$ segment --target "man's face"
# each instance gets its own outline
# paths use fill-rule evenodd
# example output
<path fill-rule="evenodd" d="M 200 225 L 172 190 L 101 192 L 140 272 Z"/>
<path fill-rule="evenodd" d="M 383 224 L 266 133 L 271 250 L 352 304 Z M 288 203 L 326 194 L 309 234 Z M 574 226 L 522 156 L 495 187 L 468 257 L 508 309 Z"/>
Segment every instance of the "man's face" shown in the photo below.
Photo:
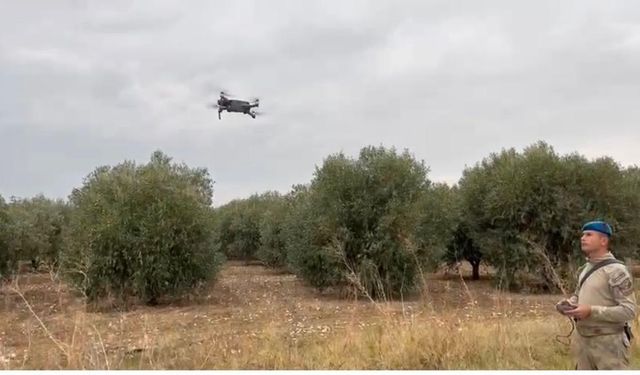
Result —
<path fill-rule="evenodd" d="M 581 240 L 581 247 L 583 252 L 588 255 L 599 251 L 607 248 L 608 244 L 608 237 L 605 235 L 596 231 L 584 231 Z"/>

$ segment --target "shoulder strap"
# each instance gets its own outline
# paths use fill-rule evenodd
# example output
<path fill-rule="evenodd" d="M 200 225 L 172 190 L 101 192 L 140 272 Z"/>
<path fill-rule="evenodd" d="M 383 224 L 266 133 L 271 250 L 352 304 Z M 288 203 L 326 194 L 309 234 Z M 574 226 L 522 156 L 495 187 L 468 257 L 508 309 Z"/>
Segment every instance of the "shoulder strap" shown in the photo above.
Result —
<path fill-rule="evenodd" d="M 605 260 L 600 262 L 593 266 L 585 275 L 580 281 L 579 284 L 579 288 L 581 288 L 584 283 L 592 273 L 596 271 L 598 269 L 607 265 L 614 264 L 623 264 L 624 266 L 624 263 L 616 259 L 607 259 Z"/>

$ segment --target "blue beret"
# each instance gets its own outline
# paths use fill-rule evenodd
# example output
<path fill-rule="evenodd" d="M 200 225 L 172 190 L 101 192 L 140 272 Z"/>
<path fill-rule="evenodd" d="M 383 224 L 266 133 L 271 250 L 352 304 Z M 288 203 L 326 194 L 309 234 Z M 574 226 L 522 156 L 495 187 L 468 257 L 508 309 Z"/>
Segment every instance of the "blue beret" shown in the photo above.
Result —
<path fill-rule="evenodd" d="M 607 223 L 603 221 L 592 221 L 587 223 L 582 227 L 582 231 L 596 231 L 604 234 L 608 236 L 609 237 L 611 237 L 612 233 L 612 229 L 610 225 Z"/>

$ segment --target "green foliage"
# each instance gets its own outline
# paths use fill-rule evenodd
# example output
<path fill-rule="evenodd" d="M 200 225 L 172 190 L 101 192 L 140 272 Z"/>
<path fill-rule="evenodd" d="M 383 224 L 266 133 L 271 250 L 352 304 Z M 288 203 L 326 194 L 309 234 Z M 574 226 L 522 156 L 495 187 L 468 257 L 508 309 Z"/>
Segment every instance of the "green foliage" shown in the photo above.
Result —
<path fill-rule="evenodd" d="M 602 158 L 591 162 L 576 154 L 559 157 L 547 143 L 540 142 L 527 148 L 520 154 L 512 149 L 493 154 L 474 167 L 466 170 L 460 183 L 464 220 L 469 226 L 471 236 L 489 262 L 498 270 L 498 285 L 509 288 L 521 288 L 518 282 L 523 274 L 539 275 L 542 289 L 552 289 L 556 283 L 551 269 L 559 269 L 564 276 L 571 275 L 573 267 L 581 256 L 579 248 L 580 228 L 584 222 L 598 218 L 610 221 L 616 231 L 616 254 L 621 257 L 636 252 L 639 237 L 632 238 L 629 234 L 637 232 L 638 222 L 635 215 L 639 203 L 637 193 L 633 192 L 631 176 L 625 183 L 624 172 L 612 159 Z"/>
<path fill-rule="evenodd" d="M 266 200 L 264 210 L 260 224 L 260 247 L 256 253 L 256 257 L 268 266 L 281 268 L 286 266 L 287 260 L 285 236 L 284 230 L 285 222 L 287 216 L 291 205 L 287 198 L 277 194 L 263 195 Z"/>
<path fill-rule="evenodd" d="M 611 203 L 616 204 L 610 208 L 616 213 L 616 222 L 614 226 L 615 231 L 612 243 L 612 247 L 617 254 L 631 258 L 640 259 L 640 216 L 637 215 L 640 210 L 640 168 L 636 167 L 632 167 L 621 171 L 622 179 L 617 191 L 620 198 Z"/>
<path fill-rule="evenodd" d="M 322 223 L 322 218 L 316 216 L 315 203 L 311 198 L 312 193 L 309 186 L 297 185 L 287 198 L 290 204 L 290 209 L 284 220 L 283 235 L 288 268 L 312 285 L 320 289 L 337 284 L 343 280 L 341 261 L 328 253 L 324 247 L 330 240 L 330 234 L 327 229 Z"/>
<path fill-rule="evenodd" d="M 175 294 L 190 288 L 214 276 L 222 258 L 214 249 L 211 214 L 212 182 L 206 169 L 192 169 L 184 165 L 171 164 L 171 158 L 156 150 L 148 164 L 139 166 L 132 162 L 124 162 L 114 167 L 99 167 L 86 178 L 82 187 L 73 191 L 70 200 L 74 209 L 71 215 L 69 241 L 63 252 L 62 263 L 66 274 L 72 282 L 83 290 L 90 301 L 105 296 L 111 296 L 120 300 L 132 295 L 152 304 L 160 297 Z"/>
<path fill-rule="evenodd" d="M 219 248 L 229 259 L 246 260 L 250 260 L 255 259 L 258 251 L 262 247 L 261 236 L 261 227 L 265 213 L 269 210 L 277 196 L 271 193 L 267 193 L 261 196 L 254 195 L 247 199 L 232 201 L 225 205 L 216 209 L 215 214 L 216 237 Z"/>
<path fill-rule="evenodd" d="M 327 157 L 308 185 L 298 185 L 286 196 L 271 192 L 231 202 L 211 210 L 212 186 L 207 170 L 172 164 L 170 158 L 158 151 L 145 166 L 126 161 L 114 167 L 98 167 L 70 197 L 70 204 L 41 197 L 5 202 L 0 196 L 0 276 L 10 276 L 20 259 L 56 266 L 61 261 L 66 275 L 93 300 L 109 294 L 121 299 L 132 294 L 152 303 L 162 296 L 180 292 L 214 276 L 224 254 L 230 259 L 258 260 L 271 267 L 287 268 L 317 288 L 351 284 L 377 298 L 394 297 L 413 288 L 417 267 L 432 271 L 442 260 L 450 264 L 467 259 L 472 265 L 476 276 L 481 259 L 496 268 L 498 286 L 514 289 L 554 290 L 558 275 L 566 280 L 574 279 L 576 266 L 584 260 L 579 245 L 581 224 L 592 219 L 607 219 L 614 227 L 612 249 L 619 258 L 640 256 L 640 168 L 623 168 L 607 156 L 591 161 L 578 154 L 559 155 L 543 141 L 517 152 L 513 148 L 492 154 L 464 172 L 458 186 L 429 183 L 427 168 L 408 153 L 382 147 L 364 147 L 356 160 L 339 153 Z"/>
<path fill-rule="evenodd" d="M 17 263 L 16 255 L 13 248 L 10 246 L 11 234 L 10 228 L 12 223 L 8 212 L 8 208 L 2 196 L 0 196 L 0 280 L 9 277 L 15 270 Z"/>
<path fill-rule="evenodd" d="M 40 195 L 30 199 L 12 199 L 7 211 L 11 219 L 10 230 L 11 234 L 10 245 L 20 261 L 30 260 L 35 269 L 41 262 L 50 267 L 55 267 L 58 263 L 59 254 L 61 250 L 63 241 L 62 234 L 68 220 L 69 208 L 67 204 L 61 200 L 55 201 Z"/>
<path fill-rule="evenodd" d="M 238 199 L 216 209 L 215 216 L 216 239 L 220 250 L 230 259 L 245 260 L 258 259 L 266 265 L 273 267 L 286 267 L 285 241 L 283 231 L 284 222 L 290 205 L 285 197 L 280 196 L 278 192 L 268 192 L 260 195 L 254 195 L 246 199 Z"/>
<path fill-rule="evenodd" d="M 459 197 L 459 193 L 457 187 L 450 187 L 445 184 L 434 184 L 428 188 L 417 206 L 419 213 L 418 223 L 415 227 L 415 241 L 417 248 L 418 255 L 422 265 L 428 269 L 434 269 L 443 258 L 448 254 L 447 250 L 461 217 Z"/>
<path fill-rule="evenodd" d="M 286 248 L 294 270 L 311 284 L 319 288 L 356 280 L 361 287 L 374 297 L 394 296 L 406 291 L 413 286 L 416 267 L 416 256 L 410 245 L 414 227 L 418 219 L 418 213 L 415 207 L 422 197 L 429 183 L 427 176 L 428 169 L 406 152 L 399 154 L 393 149 L 389 150 L 382 147 L 367 147 L 362 149 L 358 160 L 350 159 L 339 153 L 326 158 L 322 167 L 317 169 L 308 190 L 298 192 L 298 201 L 288 221 L 288 238 L 295 242 Z"/>

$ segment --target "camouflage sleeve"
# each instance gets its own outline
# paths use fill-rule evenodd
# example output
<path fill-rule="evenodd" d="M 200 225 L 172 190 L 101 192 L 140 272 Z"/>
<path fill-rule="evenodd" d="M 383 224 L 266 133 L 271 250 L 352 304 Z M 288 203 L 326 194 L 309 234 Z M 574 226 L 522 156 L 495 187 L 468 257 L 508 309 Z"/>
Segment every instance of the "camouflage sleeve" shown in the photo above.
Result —
<path fill-rule="evenodd" d="M 609 275 L 609 287 L 616 304 L 615 306 L 592 306 L 592 319 L 606 322 L 617 323 L 623 323 L 635 319 L 637 311 L 637 304 L 633 286 L 633 278 L 626 267 L 612 267 L 611 271 L 607 272 Z"/>

